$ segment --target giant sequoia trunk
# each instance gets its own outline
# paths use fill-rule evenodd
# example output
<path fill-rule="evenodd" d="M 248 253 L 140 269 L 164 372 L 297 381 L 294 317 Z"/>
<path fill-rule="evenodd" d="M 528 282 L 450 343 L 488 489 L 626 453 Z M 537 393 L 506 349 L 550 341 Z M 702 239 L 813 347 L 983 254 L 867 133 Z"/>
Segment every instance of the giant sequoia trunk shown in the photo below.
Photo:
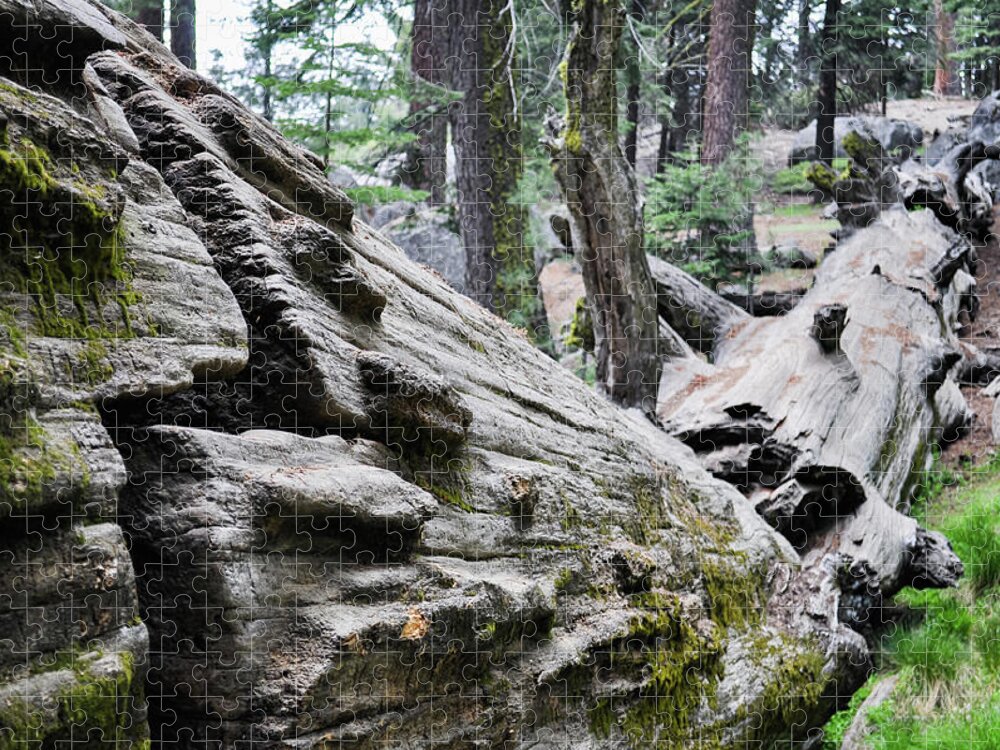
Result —
<path fill-rule="evenodd" d="M 638 406 L 648 413 L 653 410 L 658 379 L 658 330 L 654 292 L 644 251 L 641 202 L 634 172 L 623 156 L 618 140 L 616 105 L 615 57 L 623 26 L 623 11 L 612 3 L 589 0 L 573 11 L 573 29 L 563 64 L 567 110 L 565 122 L 550 120 L 552 164 L 570 212 L 574 247 L 583 272 L 587 301 L 593 321 L 598 387 L 614 401 L 627 406 Z"/>
<path fill-rule="evenodd" d="M 410 102 L 410 115 L 414 121 L 411 127 L 418 137 L 411 149 L 413 174 L 409 179 L 411 185 L 416 189 L 428 192 L 432 205 L 443 205 L 445 200 L 447 133 L 447 116 L 434 102 L 415 96 Z M 433 0 L 417 0 L 414 5 L 414 14 L 411 42 L 411 70 L 413 75 L 426 83 L 438 85 L 442 83 L 447 46 L 447 18 L 443 19 Z"/>
<path fill-rule="evenodd" d="M 532 250 L 524 244 L 524 209 L 515 194 L 522 171 L 521 120 L 515 86 L 515 47 L 513 40 L 514 6 L 504 0 L 449 0 L 441 17 L 449 19 L 451 33 L 447 62 L 450 87 L 463 96 L 451 109 L 452 140 L 455 152 L 460 232 L 466 251 L 466 293 L 490 310 L 509 318 L 516 310 L 533 309 L 537 297 Z M 534 321 L 519 320 L 520 325 L 532 325 Z"/>
<path fill-rule="evenodd" d="M 702 159 L 707 164 L 716 165 L 724 161 L 732 150 L 737 136 L 747 129 L 749 121 L 749 91 L 755 22 L 756 0 L 715 0 L 712 4 L 703 126 Z"/>

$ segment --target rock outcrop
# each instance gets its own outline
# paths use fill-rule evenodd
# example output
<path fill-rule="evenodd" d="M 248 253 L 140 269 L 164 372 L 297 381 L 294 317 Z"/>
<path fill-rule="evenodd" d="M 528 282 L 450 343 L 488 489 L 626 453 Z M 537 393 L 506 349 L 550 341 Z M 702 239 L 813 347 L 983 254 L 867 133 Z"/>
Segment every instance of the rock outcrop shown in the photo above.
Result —
<path fill-rule="evenodd" d="M 879 144 L 886 153 L 893 152 L 899 149 L 906 149 L 913 153 L 922 143 L 924 135 L 922 129 L 916 124 L 910 121 L 874 116 L 837 116 L 834 121 L 835 157 L 847 157 L 848 153 L 844 146 L 844 137 L 853 132 Z M 816 119 L 812 121 L 798 132 L 789 155 L 789 163 L 793 165 L 818 158 L 818 152 L 816 148 Z"/>
<path fill-rule="evenodd" d="M 960 307 L 959 269 L 929 280 L 949 232 L 922 217 L 912 279 L 887 259 L 877 274 L 846 247 L 832 256 L 857 296 L 803 302 L 780 321 L 807 338 L 817 306 L 846 303 L 848 316 L 827 315 L 834 346 L 808 349 L 815 377 L 802 394 L 849 381 L 852 356 L 873 357 L 872 368 L 908 364 L 897 391 L 916 415 L 882 469 L 877 450 L 843 440 L 811 457 L 781 455 L 764 467 L 775 480 L 757 511 L 719 461 L 706 460 L 708 438 L 779 431 L 768 419 L 789 414 L 787 401 L 723 403 L 713 383 L 759 322 L 726 304 L 690 328 L 676 352 L 703 386 L 661 402 L 662 419 L 688 446 L 637 414 L 613 407 L 531 345 L 521 334 L 459 294 L 354 216 L 350 200 L 326 180 L 319 164 L 211 82 L 188 70 L 135 24 L 89 0 L 1 1 L 0 75 L 0 255 L 0 529 L 0 747 L 170 743 L 178 747 L 596 747 L 797 746 L 866 675 L 868 591 L 890 590 L 908 579 L 941 586 L 957 573 L 948 547 L 897 512 L 915 458 L 962 409 L 944 378 L 951 355 L 933 344 Z M 878 341 L 887 345 L 896 319 L 878 301 L 896 300 L 921 327 L 895 349 L 866 350 L 861 331 L 863 301 L 884 315 Z M 828 525 L 802 523 L 832 485 L 844 491 L 832 500 L 846 530 L 865 534 L 856 550 L 826 550 Z M 664 275 L 661 305 L 708 304 L 685 280 Z M 825 429 L 844 430 L 835 400 L 824 399 Z M 713 355 L 713 366 L 683 348 L 690 343 Z"/>

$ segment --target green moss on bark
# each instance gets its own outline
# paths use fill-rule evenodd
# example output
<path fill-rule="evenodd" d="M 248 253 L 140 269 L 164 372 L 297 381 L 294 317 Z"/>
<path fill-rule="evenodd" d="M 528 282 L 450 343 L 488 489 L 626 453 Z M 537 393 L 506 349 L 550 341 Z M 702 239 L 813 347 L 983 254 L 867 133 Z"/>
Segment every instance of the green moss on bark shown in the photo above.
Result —
<path fill-rule="evenodd" d="M 492 256 L 497 268 L 495 301 L 497 314 L 533 335 L 540 320 L 541 306 L 538 296 L 533 249 L 526 240 L 525 209 L 518 193 L 523 171 L 522 119 L 517 104 L 513 76 L 507 72 L 514 69 L 513 48 L 507 43 L 512 33 L 512 15 L 501 1 L 483 4 L 483 12 L 490 15 L 494 23 L 491 33 L 482 36 L 483 56 L 491 64 L 481 99 L 483 107 L 489 118 L 487 153 L 491 167 L 491 187 L 489 191 L 489 211 L 493 245 Z"/>
<path fill-rule="evenodd" d="M 575 304 L 574 314 L 569 326 L 568 333 L 564 342 L 567 347 L 577 348 L 587 352 L 593 352 L 595 347 L 594 328 L 587 302 L 586 297 L 580 297 Z"/>

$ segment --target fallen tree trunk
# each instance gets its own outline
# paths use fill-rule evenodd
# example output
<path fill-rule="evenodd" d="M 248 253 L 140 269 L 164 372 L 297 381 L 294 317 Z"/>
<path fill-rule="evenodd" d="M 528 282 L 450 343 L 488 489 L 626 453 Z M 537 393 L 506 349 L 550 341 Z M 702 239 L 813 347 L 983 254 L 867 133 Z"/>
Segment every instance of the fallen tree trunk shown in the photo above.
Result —
<path fill-rule="evenodd" d="M 693 369 L 683 362 L 666 362 L 658 412 L 666 430 L 693 448 L 706 469 L 738 487 L 754 508 L 802 553 L 804 576 L 826 568 L 826 578 L 838 578 L 838 571 L 851 570 L 848 580 L 866 579 L 866 590 L 847 617 L 872 626 L 878 599 L 906 585 L 949 586 L 961 575 L 961 565 L 941 536 L 921 529 L 905 514 L 918 473 L 929 466 L 932 446 L 944 432 L 958 432 L 969 420 L 968 409 L 949 370 L 961 359 L 954 330 L 974 280 L 969 273 L 970 247 L 928 211 L 908 212 L 899 207 L 886 211 L 875 223 L 851 236 L 820 266 L 814 286 L 797 307 L 781 318 L 748 318 L 729 328 L 714 348 L 714 365 Z M 791 601 L 793 611 L 803 612 L 803 603 Z M 847 596 L 843 579 L 837 586 Z"/>
<path fill-rule="evenodd" d="M 771 290 L 757 291 L 747 291 L 740 289 L 720 292 L 722 298 L 755 317 L 771 317 L 783 315 L 795 307 L 804 295 L 807 289 L 803 287 L 793 291 L 785 292 Z"/>
<path fill-rule="evenodd" d="M 748 314 L 714 293 L 689 274 L 661 259 L 651 255 L 647 258 L 657 297 L 657 310 L 664 321 L 694 349 L 703 353 L 711 353 L 719 339 L 734 325 L 749 319 Z"/>

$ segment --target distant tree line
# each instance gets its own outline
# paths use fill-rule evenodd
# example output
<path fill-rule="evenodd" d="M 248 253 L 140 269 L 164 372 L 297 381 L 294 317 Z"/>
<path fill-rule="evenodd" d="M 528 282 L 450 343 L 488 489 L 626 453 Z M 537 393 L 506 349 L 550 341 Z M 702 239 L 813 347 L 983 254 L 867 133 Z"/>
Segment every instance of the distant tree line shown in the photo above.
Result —
<path fill-rule="evenodd" d="M 720 174 L 731 180 L 747 162 L 745 133 L 762 123 L 799 128 L 815 117 L 820 158 L 832 160 L 834 118 L 837 114 L 884 109 L 888 99 L 922 94 L 981 96 L 1000 87 L 1000 1 L 920 0 L 905 10 L 866 0 L 252 0 L 244 71 L 216 71 L 228 86 L 286 134 L 318 154 L 331 172 L 346 165 L 359 172 L 392 174 L 392 184 L 374 183 L 353 192 L 358 201 L 377 203 L 404 199 L 452 209 L 466 254 L 466 279 L 469 296 L 538 337 L 543 329 L 534 262 L 535 229 L 527 209 L 543 200 L 562 201 L 569 210 L 573 248 L 583 269 L 597 361 L 597 386 L 618 402 L 646 408 L 655 400 L 659 348 L 655 302 L 645 258 L 649 245 L 647 223 L 663 218 L 645 211 L 636 169 L 642 158 L 653 175 L 669 173 L 675 186 L 697 171 L 691 183 L 701 190 Z M 194 0 L 130 0 L 127 10 L 157 38 L 166 38 L 185 65 L 196 66 Z M 737 200 L 729 217 L 702 227 L 698 244 L 713 262 L 753 247 L 751 203 Z M 377 19 L 392 32 L 389 46 L 343 33 Z"/>

